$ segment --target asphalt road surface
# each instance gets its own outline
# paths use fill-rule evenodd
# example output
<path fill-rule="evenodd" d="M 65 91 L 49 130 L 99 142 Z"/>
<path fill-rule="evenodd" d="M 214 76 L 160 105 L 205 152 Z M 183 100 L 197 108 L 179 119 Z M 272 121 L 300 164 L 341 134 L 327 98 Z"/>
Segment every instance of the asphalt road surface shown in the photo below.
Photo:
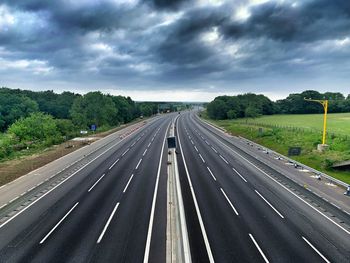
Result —
<path fill-rule="evenodd" d="M 8 219 L 0 222 L 0 262 L 166 262 L 167 152 L 166 140 L 170 124 L 176 116 L 177 156 L 192 258 L 192 262 L 350 262 L 350 219 L 349 215 L 329 204 L 319 197 L 283 179 L 283 174 L 273 170 L 267 163 L 260 163 L 241 149 L 229 143 L 218 130 L 200 121 L 193 111 L 180 114 L 168 114 L 155 119 L 111 146 L 49 190 L 44 191 L 41 196 L 26 204 L 25 209 L 14 211 Z M 333 212 L 331 217 L 327 211 Z"/>
<path fill-rule="evenodd" d="M 146 256 L 150 262 L 165 262 L 166 213 L 162 213 L 166 208 L 166 165 L 167 156 L 164 144 L 169 125 L 175 115 L 168 115 L 145 126 L 99 157 L 96 165 L 94 161 L 14 218 L 1 226 L 0 231 L 0 262 L 142 262 Z"/>
<path fill-rule="evenodd" d="M 182 177 L 182 186 L 184 193 L 186 215 L 193 260 L 197 262 L 334 262 L 350 262 L 350 243 L 349 216 L 341 211 L 334 211 L 341 220 L 337 220 L 311 205 L 289 188 L 274 178 L 273 171 L 268 170 L 267 164 L 256 165 L 253 161 L 254 157 L 245 155 L 240 149 L 236 149 L 220 136 L 220 132 L 198 120 L 194 114 L 185 114 L 178 119 L 177 130 L 179 145 L 178 150 L 181 154 L 179 170 Z M 323 200 L 316 195 L 312 197 L 317 207 L 317 202 L 325 205 Z M 306 191 L 305 195 L 311 195 L 306 189 L 297 189 L 301 192 Z"/>

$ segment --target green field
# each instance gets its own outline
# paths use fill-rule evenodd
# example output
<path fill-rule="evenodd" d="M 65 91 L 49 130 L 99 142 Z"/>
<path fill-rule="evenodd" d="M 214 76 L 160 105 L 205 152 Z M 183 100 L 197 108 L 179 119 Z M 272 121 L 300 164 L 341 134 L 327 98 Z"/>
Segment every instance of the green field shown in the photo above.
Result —
<path fill-rule="evenodd" d="M 252 119 L 220 120 L 209 120 L 212 122 L 224 128 L 233 135 L 239 135 L 272 149 L 287 156 L 289 147 L 294 146 L 300 146 L 302 149 L 301 155 L 292 158 L 318 170 L 325 172 L 334 177 L 350 184 L 350 172 L 346 171 L 338 171 L 331 168 L 334 163 L 346 160 L 350 160 L 350 113 L 342 114 L 328 114 L 328 134 L 326 143 L 330 146 L 329 150 L 323 153 L 316 151 L 317 144 L 321 143 L 322 138 L 321 133 L 323 122 L 323 114 L 303 115 L 279 115 L 263 116 L 258 118 Z M 205 112 L 202 117 L 207 118 Z M 258 130 L 262 128 L 262 133 Z"/>
<path fill-rule="evenodd" d="M 255 119 L 247 118 L 235 120 L 235 122 L 251 122 L 267 124 L 272 125 L 278 125 L 282 126 L 291 127 L 290 126 L 322 131 L 323 127 L 323 114 L 302 114 L 300 115 L 277 115 L 263 116 Z M 350 113 L 335 113 L 327 115 L 327 129 L 328 133 L 332 133 L 342 135 L 346 135 L 350 136 Z"/>

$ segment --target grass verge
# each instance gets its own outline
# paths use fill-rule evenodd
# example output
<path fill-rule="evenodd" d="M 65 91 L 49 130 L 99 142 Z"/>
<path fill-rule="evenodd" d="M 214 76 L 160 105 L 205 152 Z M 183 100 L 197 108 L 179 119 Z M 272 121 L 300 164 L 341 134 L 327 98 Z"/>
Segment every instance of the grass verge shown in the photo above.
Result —
<path fill-rule="evenodd" d="M 22 176 L 57 159 L 81 148 L 87 144 L 83 142 L 78 142 L 68 141 L 61 144 L 52 146 L 47 148 L 41 147 L 33 148 L 28 150 L 24 150 L 17 152 L 11 159 L 5 160 L 0 161 L 0 186 L 12 181 Z M 146 119 L 141 120 L 139 119 L 134 121 L 127 124 L 116 127 L 106 131 L 98 132 L 94 134 L 90 134 L 89 137 L 93 136 L 97 139 L 105 137 L 113 133 L 126 127 L 141 121 L 145 121 Z M 70 147 L 67 147 L 68 143 Z"/>
<path fill-rule="evenodd" d="M 273 150 L 287 156 L 289 147 L 294 146 L 300 146 L 302 149 L 301 155 L 292 157 L 293 159 L 338 179 L 350 184 L 350 175 L 349 171 L 340 171 L 330 168 L 334 163 L 339 161 L 350 160 L 350 139 L 343 136 L 332 136 L 327 143 L 330 145 L 329 150 L 323 153 L 321 153 L 316 150 L 317 144 L 321 143 L 321 138 L 320 133 L 307 130 L 305 131 L 281 128 L 276 127 L 272 128 L 249 124 L 246 125 L 241 122 L 229 120 L 212 120 L 207 117 L 205 113 L 201 113 L 203 118 L 223 128 L 233 135 L 244 137 Z M 259 128 L 263 129 L 259 133 Z"/>

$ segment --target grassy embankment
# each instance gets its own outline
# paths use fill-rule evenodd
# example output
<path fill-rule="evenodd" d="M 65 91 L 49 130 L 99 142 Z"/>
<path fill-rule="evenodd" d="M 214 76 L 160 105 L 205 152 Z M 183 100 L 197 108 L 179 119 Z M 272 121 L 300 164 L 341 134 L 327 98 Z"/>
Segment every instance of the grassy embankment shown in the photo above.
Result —
<path fill-rule="evenodd" d="M 7 158 L 5 159 L 0 159 L 0 186 L 5 184 L 29 172 L 57 159 L 78 149 L 86 145 L 86 143 L 77 141 L 77 142 L 68 141 L 61 144 L 48 147 L 44 145 L 36 145 L 32 147 L 27 150 L 16 151 Z M 85 136 L 94 136 L 98 138 L 101 138 L 126 127 L 141 121 L 148 119 L 148 118 L 142 120 L 138 119 L 126 124 L 115 127 L 109 128 L 105 127 L 99 130 L 95 133 L 90 133 Z M 0 144 L 1 146 L 1 141 L 4 137 L 4 134 L 0 133 Z M 75 147 L 67 147 L 68 145 L 73 146 Z"/>
<path fill-rule="evenodd" d="M 233 120 L 209 120 L 212 122 L 224 128 L 233 135 L 239 135 L 272 149 L 284 155 L 288 155 L 288 148 L 291 146 L 298 146 L 302 147 L 302 152 L 300 156 L 293 156 L 292 158 L 311 167 L 324 172 L 338 179 L 350 184 L 350 172 L 342 171 L 338 171 L 331 168 L 333 163 L 346 160 L 350 160 L 350 113 L 344 113 L 340 114 L 328 114 L 327 136 L 326 143 L 330 146 L 329 150 L 323 153 L 316 151 L 317 144 L 321 143 L 322 136 L 323 114 L 289 115 L 278 115 L 264 116 L 254 119 L 248 118 Z M 262 128 L 262 133 L 259 135 L 259 128 Z M 208 119 L 204 112 L 203 117 Z"/>

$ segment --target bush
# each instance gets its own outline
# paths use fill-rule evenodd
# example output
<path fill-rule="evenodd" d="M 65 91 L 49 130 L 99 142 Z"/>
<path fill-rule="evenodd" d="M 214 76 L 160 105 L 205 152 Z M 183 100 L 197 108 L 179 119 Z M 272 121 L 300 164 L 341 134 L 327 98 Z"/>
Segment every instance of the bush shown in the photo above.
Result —
<path fill-rule="evenodd" d="M 32 142 L 39 141 L 45 144 L 50 143 L 54 143 L 58 142 L 62 140 L 61 135 L 57 128 L 56 122 L 51 115 L 46 114 L 42 113 L 33 113 L 29 117 L 18 119 L 15 123 L 11 125 L 7 132 L 10 135 L 14 136 L 21 142 Z"/>
<path fill-rule="evenodd" d="M 57 127 L 57 128 L 61 135 L 66 137 L 66 139 L 69 139 L 74 137 L 78 135 L 78 130 L 75 126 L 71 120 L 65 119 L 59 119 L 55 120 Z"/>
<path fill-rule="evenodd" d="M 11 137 L 5 135 L 0 138 L 0 159 L 6 158 L 8 156 L 13 152 L 12 143 L 13 143 Z"/>
<path fill-rule="evenodd" d="M 323 167 L 328 170 L 329 169 L 331 169 L 334 164 L 334 160 L 329 159 L 325 159 L 323 163 Z"/>
<path fill-rule="evenodd" d="M 228 120 L 229 119 L 236 119 L 237 117 L 237 112 L 234 110 L 229 110 L 227 113 Z"/>

